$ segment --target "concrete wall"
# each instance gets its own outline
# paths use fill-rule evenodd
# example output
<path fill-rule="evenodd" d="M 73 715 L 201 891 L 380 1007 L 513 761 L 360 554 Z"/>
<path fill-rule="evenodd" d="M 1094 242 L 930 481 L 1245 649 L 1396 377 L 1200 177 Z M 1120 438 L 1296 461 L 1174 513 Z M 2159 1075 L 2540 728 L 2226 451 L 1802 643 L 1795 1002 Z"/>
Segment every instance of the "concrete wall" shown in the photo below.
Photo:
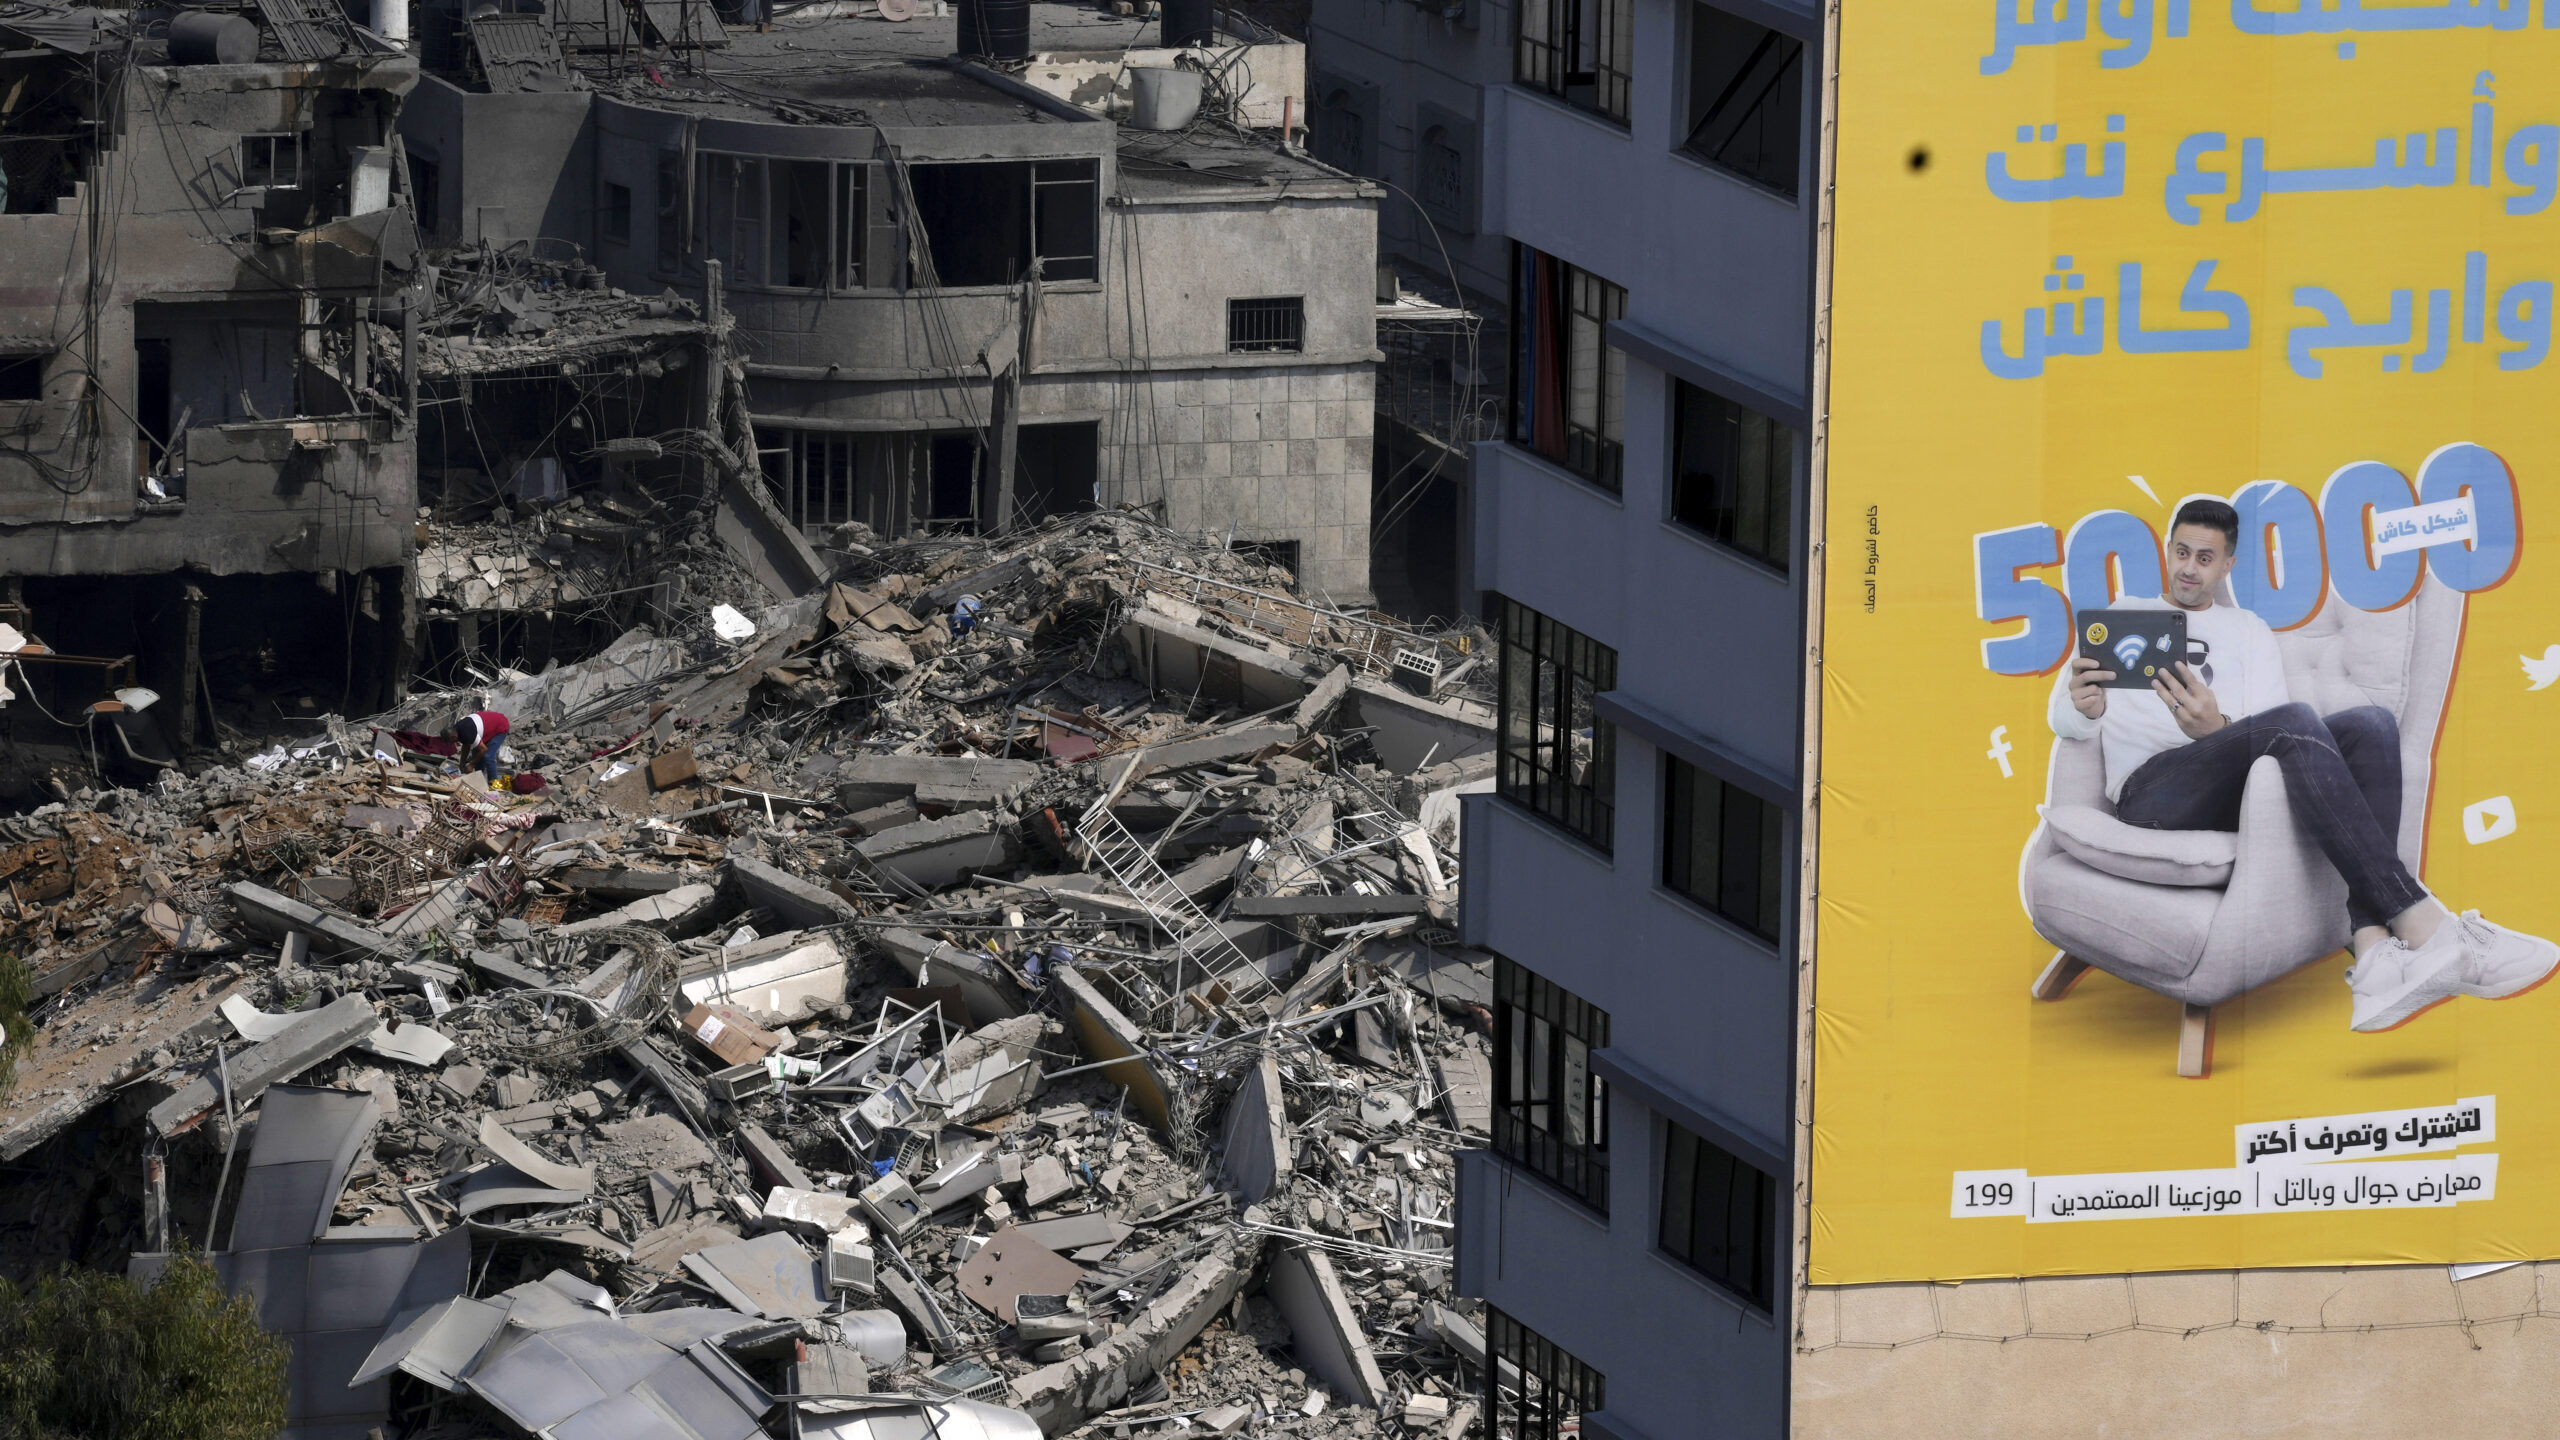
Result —
<path fill-rule="evenodd" d="M 586 121 L 595 97 L 591 92 L 493 95 L 465 91 L 437 75 L 423 75 L 401 116 L 399 136 L 414 156 L 434 163 L 437 194 L 432 209 L 438 224 L 429 244 L 507 243 L 549 236 L 575 243 L 590 260 L 596 259 L 594 136 Z M 545 247 L 546 258 L 561 258 L 557 250 Z"/>
<path fill-rule="evenodd" d="M 2029 1437 L 2177 1437 L 2181 1440 L 2256 1440 L 2300 1436 L 2358 1440 L 2441 1434 L 2472 1440 L 2535 1440 L 2552 1434 L 2549 1375 L 2560 1361 L 2560 1324 L 2544 1289 L 2550 1267 L 2527 1264 L 2455 1284 L 2444 1266 L 2124 1276 L 1817 1289 L 1807 1298 L 1794 1363 L 1794 1435 L 1831 1440 L 1953 1434 Z"/>
<path fill-rule="evenodd" d="M 417 71 L 406 60 L 363 67 L 262 65 L 142 68 L 125 87 L 124 137 L 60 214 L 0 214 L 0 335 L 65 347 L 48 360 L 42 401 L 0 403 L 0 572 L 15 574 L 154 573 L 191 565 L 221 574 L 395 565 L 409 552 L 415 489 L 410 441 L 382 423 L 360 423 L 320 461 L 292 464 L 259 428 L 212 431 L 228 415 L 195 413 L 186 510 L 141 510 L 136 303 L 264 301 L 290 323 L 300 287 L 345 312 L 343 303 L 396 290 L 406 277 L 380 260 L 406 245 L 378 216 L 364 235 L 320 229 L 344 213 L 349 148 L 381 143 Z M 242 190 L 239 136 L 291 132 L 306 137 L 305 184 L 293 190 Z M 81 210 L 96 195 L 110 196 L 113 248 L 93 264 Z M 331 391 L 299 363 L 303 407 L 326 414 L 352 407 L 316 398 Z M 184 319 L 185 303 L 155 311 L 159 323 Z M 266 232 L 297 231 L 295 244 L 272 243 Z M 249 387 L 291 399 L 295 385 Z"/>

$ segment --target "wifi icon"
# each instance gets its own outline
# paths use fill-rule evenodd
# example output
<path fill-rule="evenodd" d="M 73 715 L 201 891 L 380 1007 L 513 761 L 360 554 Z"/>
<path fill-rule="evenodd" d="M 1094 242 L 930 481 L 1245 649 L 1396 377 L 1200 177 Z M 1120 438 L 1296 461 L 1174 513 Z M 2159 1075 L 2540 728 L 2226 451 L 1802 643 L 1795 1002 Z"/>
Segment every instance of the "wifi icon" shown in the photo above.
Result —
<path fill-rule="evenodd" d="M 2128 635 L 2111 647 L 2122 668 L 2129 671 L 2138 663 L 2149 646 L 2148 639 L 2139 635 Z"/>

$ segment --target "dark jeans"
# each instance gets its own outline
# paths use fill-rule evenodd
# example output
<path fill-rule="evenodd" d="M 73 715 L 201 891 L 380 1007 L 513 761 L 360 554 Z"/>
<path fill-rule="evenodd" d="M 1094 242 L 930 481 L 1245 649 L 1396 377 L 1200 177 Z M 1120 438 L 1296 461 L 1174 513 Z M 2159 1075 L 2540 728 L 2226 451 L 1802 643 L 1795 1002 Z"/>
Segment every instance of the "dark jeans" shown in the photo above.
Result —
<path fill-rule="evenodd" d="M 2293 815 L 2348 884 L 2350 920 L 2358 928 L 2381 925 L 2427 896 L 2396 856 L 2402 781 L 2396 719 L 2380 707 L 2361 707 L 2323 717 L 2298 702 L 2234 720 L 2217 732 L 2152 756 L 2124 781 L 2116 805 L 2120 820 L 2150 830 L 2237 830 L 2246 775 L 2259 757 L 2273 754 L 2281 767 Z"/>

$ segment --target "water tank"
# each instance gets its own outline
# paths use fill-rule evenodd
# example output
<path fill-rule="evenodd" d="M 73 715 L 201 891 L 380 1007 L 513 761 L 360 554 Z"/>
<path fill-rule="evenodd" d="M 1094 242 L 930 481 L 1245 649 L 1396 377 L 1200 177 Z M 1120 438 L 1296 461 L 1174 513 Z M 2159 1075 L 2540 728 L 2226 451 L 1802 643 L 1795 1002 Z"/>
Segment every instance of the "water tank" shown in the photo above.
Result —
<path fill-rule="evenodd" d="M 240 14 L 188 11 L 171 20 L 167 33 L 167 49 L 172 65 L 224 64 L 236 65 L 256 62 L 260 36 L 255 23 Z"/>
<path fill-rule="evenodd" d="M 1029 58 L 1030 0 L 959 0 L 957 20 L 959 54 L 997 60 L 1021 60 Z"/>
<path fill-rule="evenodd" d="M 1133 91 L 1131 124 L 1138 129 L 1154 131 L 1177 131 L 1192 123 L 1200 110 L 1203 76 L 1197 71 L 1165 67 L 1133 67 L 1130 71 Z"/>
<path fill-rule="evenodd" d="M 1161 25 L 1161 43 L 1168 48 L 1213 43 L 1218 35 L 1213 0 L 1163 0 L 1160 7 Z"/>

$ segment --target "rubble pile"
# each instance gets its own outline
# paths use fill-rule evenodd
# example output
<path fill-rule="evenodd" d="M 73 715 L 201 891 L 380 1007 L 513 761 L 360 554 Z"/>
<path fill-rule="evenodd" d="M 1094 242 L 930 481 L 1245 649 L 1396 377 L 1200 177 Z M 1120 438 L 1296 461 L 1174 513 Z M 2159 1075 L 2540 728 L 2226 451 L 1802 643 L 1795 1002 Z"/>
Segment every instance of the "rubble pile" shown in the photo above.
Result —
<path fill-rule="evenodd" d="M 143 1272 L 178 1245 L 198 1246 L 295 1346 L 295 1425 L 410 1436 L 655 1434 L 940 1435 L 1467 1433 L 1482 1386 L 1483 1333 L 1450 1290 L 1456 1152 L 1489 1131 L 1489 965 L 1454 939 L 1459 793 L 1492 785 L 1487 639 L 1308 603 L 1268 566 L 1128 513 L 1099 513 L 1000 539 L 834 537 L 835 580 L 757 613 L 695 607 L 667 634 L 634 629 L 590 658 L 447 693 L 146 789 L 91 791 L 0 824 L 0 949 L 20 957 L 34 1027 L 0 1131 L 0 1158 L 44 1174 L 0 1206 L 0 1264 L 123 1246 Z M 509 715 L 508 773 L 494 790 L 439 737 L 467 710 Z M 466 584 L 566 583 L 573 569 L 466 565 Z M 441 526 L 429 555 L 488 555 L 490 536 Z"/>

